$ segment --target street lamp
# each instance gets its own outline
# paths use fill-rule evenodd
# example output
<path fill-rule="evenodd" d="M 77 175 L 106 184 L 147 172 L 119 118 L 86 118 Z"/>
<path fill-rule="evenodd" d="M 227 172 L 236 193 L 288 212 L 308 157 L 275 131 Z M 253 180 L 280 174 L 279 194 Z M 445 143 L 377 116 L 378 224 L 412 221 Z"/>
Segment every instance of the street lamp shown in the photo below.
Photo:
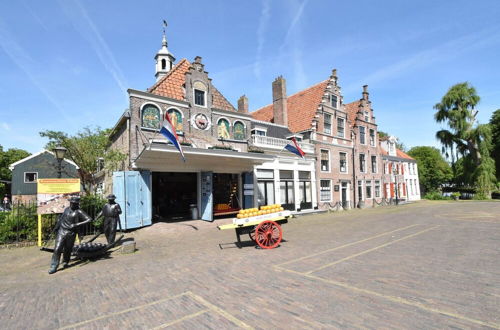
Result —
<path fill-rule="evenodd" d="M 398 205 L 398 190 L 399 190 L 397 178 L 398 173 L 397 168 L 397 166 L 393 166 L 393 170 L 395 181 L 395 193 L 396 201 L 396 205 Z M 397 165 L 396 163 L 395 165 Z"/>
<path fill-rule="evenodd" d="M 58 162 L 58 178 L 61 178 L 62 176 L 62 160 L 63 160 L 66 153 L 67 149 L 59 145 L 53 149 L 54 152 L 57 160 Z"/>

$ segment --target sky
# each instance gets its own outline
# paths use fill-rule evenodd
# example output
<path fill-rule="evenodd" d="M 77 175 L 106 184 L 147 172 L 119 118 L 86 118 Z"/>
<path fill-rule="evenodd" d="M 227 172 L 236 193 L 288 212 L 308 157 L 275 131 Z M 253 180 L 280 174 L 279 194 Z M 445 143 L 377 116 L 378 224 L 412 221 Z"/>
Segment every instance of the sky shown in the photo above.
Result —
<path fill-rule="evenodd" d="M 442 127 L 433 120 L 434 106 L 453 84 L 467 81 L 475 87 L 480 98 L 478 121 L 486 124 L 495 110 L 500 108 L 500 0 L 413 1 L 383 0 L 322 1 L 318 0 L 194 1 L 64 0 L 56 1 L 0 0 L 0 144 L 5 149 L 20 148 L 33 153 L 41 150 L 48 141 L 38 135 L 40 131 L 53 130 L 74 134 L 85 127 L 112 128 L 128 105 L 127 89 L 145 90 L 154 84 L 155 53 L 161 48 L 162 21 L 166 19 L 168 47 L 178 61 L 200 56 L 214 84 L 234 106 L 243 93 L 248 97 L 251 111 L 271 103 L 272 81 L 281 74 L 286 80 L 288 96 L 328 78 L 336 67 L 345 104 L 361 98 L 362 86 L 367 84 L 379 129 L 396 136 L 409 148 L 422 145 L 439 146 L 434 133 Z"/>

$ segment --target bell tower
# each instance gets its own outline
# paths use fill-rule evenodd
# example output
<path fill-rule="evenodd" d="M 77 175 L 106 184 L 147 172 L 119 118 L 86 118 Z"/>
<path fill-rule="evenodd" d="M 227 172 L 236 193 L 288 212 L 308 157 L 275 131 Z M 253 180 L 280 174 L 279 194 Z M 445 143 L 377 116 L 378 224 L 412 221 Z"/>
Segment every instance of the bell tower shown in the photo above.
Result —
<path fill-rule="evenodd" d="M 169 51 L 167 47 L 167 43 L 165 29 L 167 25 L 166 21 L 162 21 L 164 22 L 163 35 L 162 43 L 162 47 L 155 56 L 156 64 L 156 68 L 155 73 L 156 81 L 158 81 L 164 76 L 172 69 L 175 58 Z"/>

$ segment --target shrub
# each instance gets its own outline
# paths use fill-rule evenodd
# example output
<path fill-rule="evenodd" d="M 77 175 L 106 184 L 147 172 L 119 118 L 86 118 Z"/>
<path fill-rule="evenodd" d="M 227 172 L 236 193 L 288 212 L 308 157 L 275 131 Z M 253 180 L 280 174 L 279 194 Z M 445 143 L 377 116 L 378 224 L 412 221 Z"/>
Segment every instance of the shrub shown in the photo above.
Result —
<path fill-rule="evenodd" d="M 37 222 L 36 205 L 25 206 L 20 204 L 13 207 L 11 212 L 3 212 L 3 213 L 0 219 L 0 244 L 16 241 L 26 241 L 24 240 L 32 241 L 36 240 L 38 234 L 37 227 Z"/>
<path fill-rule="evenodd" d="M 445 196 L 444 196 L 438 191 L 430 191 L 432 192 L 428 192 L 424 197 L 424 199 L 433 200 L 448 200 L 452 198 Z"/>

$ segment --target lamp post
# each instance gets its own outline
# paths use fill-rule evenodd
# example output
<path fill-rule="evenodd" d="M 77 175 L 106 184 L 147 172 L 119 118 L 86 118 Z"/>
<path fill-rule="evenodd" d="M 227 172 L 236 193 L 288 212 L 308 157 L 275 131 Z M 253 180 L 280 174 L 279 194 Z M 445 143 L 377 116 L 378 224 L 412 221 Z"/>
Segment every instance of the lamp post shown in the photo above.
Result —
<path fill-rule="evenodd" d="M 398 190 L 399 190 L 397 178 L 398 173 L 397 168 L 397 166 L 393 166 L 393 170 L 395 181 L 395 193 L 396 201 L 396 205 L 398 205 Z"/>
<path fill-rule="evenodd" d="M 63 160 L 66 153 L 67 149 L 59 145 L 53 149 L 54 152 L 56 156 L 56 158 L 58 162 L 58 178 L 61 178 L 62 176 L 62 160 Z"/>

